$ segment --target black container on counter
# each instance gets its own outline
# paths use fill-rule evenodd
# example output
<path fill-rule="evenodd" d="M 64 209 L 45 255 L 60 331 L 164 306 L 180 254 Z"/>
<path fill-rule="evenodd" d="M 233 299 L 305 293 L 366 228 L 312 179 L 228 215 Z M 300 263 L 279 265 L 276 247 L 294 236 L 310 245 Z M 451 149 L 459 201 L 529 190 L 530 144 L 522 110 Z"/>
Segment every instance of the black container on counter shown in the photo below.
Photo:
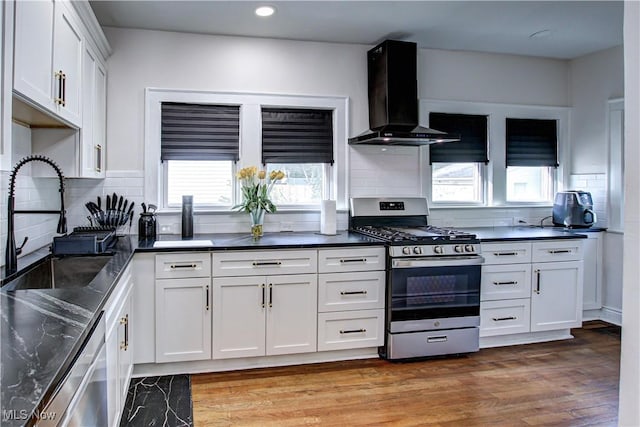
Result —
<path fill-rule="evenodd" d="M 156 218 L 154 212 L 142 212 L 140 216 L 138 224 L 138 235 L 140 239 L 155 239 L 156 235 Z"/>
<path fill-rule="evenodd" d="M 182 238 L 193 238 L 193 195 L 182 195 Z"/>

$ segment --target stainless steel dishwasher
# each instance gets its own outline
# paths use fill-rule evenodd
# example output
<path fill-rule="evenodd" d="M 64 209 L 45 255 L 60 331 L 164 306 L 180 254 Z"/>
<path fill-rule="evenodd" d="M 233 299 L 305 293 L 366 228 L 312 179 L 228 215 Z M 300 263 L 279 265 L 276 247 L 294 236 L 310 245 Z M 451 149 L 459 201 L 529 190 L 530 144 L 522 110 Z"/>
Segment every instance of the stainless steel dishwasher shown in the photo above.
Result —
<path fill-rule="evenodd" d="M 106 327 L 103 314 L 101 314 L 78 356 L 54 393 L 52 399 L 44 411 L 48 414 L 56 414 L 52 419 L 42 419 L 36 424 L 40 426 L 58 426 L 97 427 L 108 426 L 106 357 L 105 334 Z"/>

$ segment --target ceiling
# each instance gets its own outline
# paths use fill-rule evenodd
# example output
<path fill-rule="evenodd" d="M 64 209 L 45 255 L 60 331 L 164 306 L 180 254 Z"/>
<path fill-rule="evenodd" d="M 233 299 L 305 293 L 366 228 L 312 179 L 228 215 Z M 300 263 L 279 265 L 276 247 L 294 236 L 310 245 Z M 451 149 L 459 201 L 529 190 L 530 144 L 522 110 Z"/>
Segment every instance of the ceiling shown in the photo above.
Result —
<path fill-rule="evenodd" d="M 189 1 L 89 1 L 101 25 L 106 26 L 211 34 L 372 45 L 387 38 L 416 42 L 420 48 L 506 53 L 564 59 L 570 59 L 622 44 L 623 36 L 623 1 L 337 1 Z M 275 7 L 277 12 L 269 18 L 258 18 L 254 13 L 255 8 L 266 3 Z M 549 30 L 545 36 L 531 37 L 532 33 Z"/>

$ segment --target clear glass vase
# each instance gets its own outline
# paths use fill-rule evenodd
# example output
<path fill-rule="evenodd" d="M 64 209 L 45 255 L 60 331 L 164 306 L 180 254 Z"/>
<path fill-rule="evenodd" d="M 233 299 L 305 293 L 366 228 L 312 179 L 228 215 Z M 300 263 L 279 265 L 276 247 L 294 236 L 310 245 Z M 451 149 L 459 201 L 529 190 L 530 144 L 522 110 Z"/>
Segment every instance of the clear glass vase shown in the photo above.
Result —
<path fill-rule="evenodd" d="M 263 225 L 265 213 L 264 209 L 257 209 L 257 210 L 249 212 L 250 217 L 251 221 L 251 233 L 254 239 L 257 239 L 263 236 Z"/>

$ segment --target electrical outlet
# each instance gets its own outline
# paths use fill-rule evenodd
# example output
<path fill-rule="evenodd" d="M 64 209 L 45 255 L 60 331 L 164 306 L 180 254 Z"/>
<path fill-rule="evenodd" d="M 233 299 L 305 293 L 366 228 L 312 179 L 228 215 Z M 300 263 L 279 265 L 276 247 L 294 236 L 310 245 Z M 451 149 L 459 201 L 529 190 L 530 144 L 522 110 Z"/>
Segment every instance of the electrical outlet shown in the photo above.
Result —
<path fill-rule="evenodd" d="M 163 234 L 170 234 L 171 232 L 171 225 L 160 225 L 160 233 Z"/>
<path fill-rule="evenodd" d="M 521 225 L 528 225 L 528 222 L 526 218 L 522 217 L 513 217 L 513 224 L 514 226 Z"/>

